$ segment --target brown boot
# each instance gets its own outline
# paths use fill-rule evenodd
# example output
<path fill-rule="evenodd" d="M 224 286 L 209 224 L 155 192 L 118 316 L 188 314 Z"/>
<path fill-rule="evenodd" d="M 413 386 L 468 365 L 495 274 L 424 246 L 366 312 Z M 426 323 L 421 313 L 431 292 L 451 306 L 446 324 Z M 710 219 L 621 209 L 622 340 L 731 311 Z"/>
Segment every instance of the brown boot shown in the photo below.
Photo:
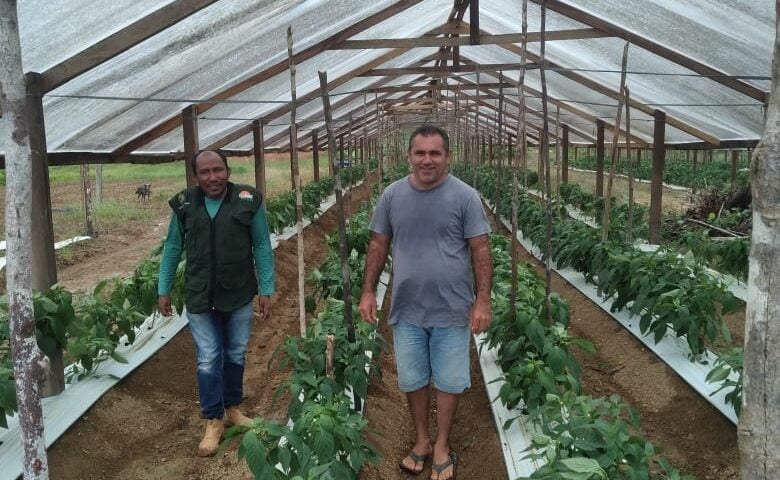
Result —
<path fill-rule="evenodd" d="M 224 432 L 224 423 L 222 419 L 209 419 L 207 421 L 205 434 L 198 447 L 198 456 L 205 457 L 212 456 L 217 452 L 221 438 Z"/>
<path fill-rule="evenodd" d="M 225 425 L 229 427 L 236 425 L 244 425 L 252 423 L 252 419 L 244 415 L 240 410 L 239 405 L 235 405 L 226 408 L 225 413 Z"/>

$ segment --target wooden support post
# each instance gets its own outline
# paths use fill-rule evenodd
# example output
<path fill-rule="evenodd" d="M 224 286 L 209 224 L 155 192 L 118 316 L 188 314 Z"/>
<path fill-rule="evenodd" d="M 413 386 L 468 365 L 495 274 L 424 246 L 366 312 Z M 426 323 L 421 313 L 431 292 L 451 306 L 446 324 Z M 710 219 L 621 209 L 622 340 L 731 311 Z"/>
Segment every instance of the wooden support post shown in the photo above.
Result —
<path fill-rule="evenodd" d="M 731 158 L 731 188 L 733 191 L 736 187 L 737 170 L 738 160 L 738 154 L 737 150 L 730 150 Z"/>
<path fill-rule="evenodd" d="M 339 166 L 344 158 L 344 135 L 343 133 L 339 136 L 338 143 L 338 154 L 336 159 L 330 159 L 331 169 L 330 174 L 334 175 L 333 162 L 339 162 Z"/>
<path fill-rule="evenodd" d="M 253 129 L 253 145 L 255 177 L 255 187 L 267 198 L 266 173 L 265 168 L 266 166 L 264 148 L 264 134 L 262 120 L 258 119 L 253 121 L 252 125 Z"/>
<path fill-rule="evenodd" d="M 197 182 L 196 176 L 191 167 L 190 163 L 199 150 L 199 141 L 197 121 L 197 105 L 190 105 L 182 110 L 182 125 L 183 129 L 185 161 L 185 171 L 187 187 L 195 186 Z"/>
<path fill-rule="evenodd" d="M 692 191 L 692 193 L 696 194 L 696 178 L 697 168 L 698 154 L 698 150 L 693 150 L 692 171 L 692 179 L 693 179 L 691 187 Z"/>
<path fill-rule="evenodd" d="M 654 115 L 654 128 L 652 168 L 651 179 L 651 193 L 649 217 L 649 242 L 655 244 L 659 244 L 661 239 L 662 213 L 663 174 L 665 163 L 665 112 L 659 110 L 655 110 Z"/>
<path fill-rule="evenodd" d="M 561 175 L 561 183 L 568 183 L 569 154 L 569 126 L 563 123 L 562 128 L 563 132 L 562 145 Z M 576 154 L 576 148 L 575 150 L 575 156 Z"/>
<path fill-rule="evenodd" d="M 312 138 L 312 150 L 313 162 L 314 180 L 319 182 L 320 178 L 319 145 L 318 134 L 318 130 L 314 129 L 311 134 Z"/>
<path fill-rule="evenodd" d="M 32 190 L 34 194 L 31 201 L 32 215 L 31 241 L 32 251 L 32 288 L 39 291 L 44 291 L 57 282 L 57 272 L 55 259 L 50 187 L 41 90 L 40 89 L 40 73 L 27 73 L 25 77 L 27 90 L 26 117 L 31 153 L 32 181 Z"/>
<path fill-rule="evenodd" d="M 102 178 L 102 170 L 103 164 L 95 164 L 95 196 L 98 203 L 102 203 L 102 194 L 103 186 L 102 188 L 103 183 Z"/>
<path fill-rule="evenodd" d="M 597 118 L 597 134 L 596 157 L 596 176 L 595 195 L 598 197 L 603 197 L 604 193 L 603 189 L 604 187 L 604 157 L 605 153 L 604 136 L 605 124 L 603 120 Z"/>
<path fill-rule="evenodd" d="M 474 45 L 478 45 L 480 42 L 479 4 L 479 0 L 470 0 L 469 7 L 470 14 L 469 18 L 470 34 L 470 44 Z"/>
<path fill-rule="evenodd" d="M 31 203 L 31 235 L 30 240 L 32 252 L 31 264 L 32 286 L 33 290 L 44 292 L 57 282 L 56 257 L 55 259 L 50 187 L 48 169 L 46 138 L 40 85 L 41 78 L 39 73 L 27 73 L 25 77 L 27 95 L 25 109 L 31 156 L 31 188 L 33 193 Z M 63 352 L 59 351 L 49 353 L 50 369 L 46 379 L 40 384 L 40 396 L 45 397 L 57 395 L 65 389 Z"/>
<path fill-rule="evenodd" d="M 82 204 L 84 212 L 84 235 L 89 236 L 95 236 L 92 207 L 92 190 L 89 169 L 89 164 L 81 164 L 80 169 L 82 188 Z"/>

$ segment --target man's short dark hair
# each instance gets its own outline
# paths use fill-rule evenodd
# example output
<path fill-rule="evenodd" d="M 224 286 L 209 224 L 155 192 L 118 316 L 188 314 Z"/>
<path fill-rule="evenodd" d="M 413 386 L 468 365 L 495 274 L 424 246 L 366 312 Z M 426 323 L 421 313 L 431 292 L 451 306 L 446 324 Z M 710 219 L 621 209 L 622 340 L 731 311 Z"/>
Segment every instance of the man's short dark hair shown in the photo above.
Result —
<path fill-rule="evenodd" d="M 443 141 L 443 145 L 446 152 L 450 151 L 449 137 L 447 133 L 442 129 L 436 126 L 430 124 L 426 124 L 416 128 L 412 133 L 409 139 L 408 151 L 411 152 L 413 141 L 415 137 L 419 135 L 427 137 L 437 135 L 442 137 Z"/>
<path fill-rule="evenodd" d="M 199 155 L 206 152 L 211 152 L 217 154 L 222 160 L 226 168 L 229 169 L 227 157 L 219 150 L 200 150 L 191 158 L 190 165 L 193 172 L 197 175 L 197 170 L 196 161 Z"/>

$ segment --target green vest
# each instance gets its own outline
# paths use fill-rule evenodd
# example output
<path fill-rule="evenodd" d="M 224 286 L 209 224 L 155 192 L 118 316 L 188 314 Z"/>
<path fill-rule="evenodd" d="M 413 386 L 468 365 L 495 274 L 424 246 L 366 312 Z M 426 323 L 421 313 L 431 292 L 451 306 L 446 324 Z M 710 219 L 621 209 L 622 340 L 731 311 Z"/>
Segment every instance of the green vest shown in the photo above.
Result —
<path fill-rule="evenodd" d="M 258 292 L 257 282 L 252 251 L 251 222 L 262 201 L 260 193 L 253 187 L 228 183 L 226 193 L 217 215 L 211 220 L 205 206 L 203 189 L 196 186 L 182 191 L 168 202 L 183 226 L 186 261 L 184 295 L 185 304 L 188 311 L 200 313 L 213 309 L 222 312 L 230 312 L 250 302 Z"/>

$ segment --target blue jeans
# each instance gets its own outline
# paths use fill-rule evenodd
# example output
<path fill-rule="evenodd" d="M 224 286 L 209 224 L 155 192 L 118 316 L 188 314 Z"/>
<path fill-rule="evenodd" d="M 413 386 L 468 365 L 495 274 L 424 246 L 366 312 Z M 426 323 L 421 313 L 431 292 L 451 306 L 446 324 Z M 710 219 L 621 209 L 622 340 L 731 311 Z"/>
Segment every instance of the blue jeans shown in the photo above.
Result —
<path fill-rule="evenodd" d="M 253 307 L 251 300 L 248 304 L 231 312 L 209 311 L 201 313 L 187 312 L 189 327 L 196 347 L 197 367 L 197 379 L 202 416 L 207 419 L 222 418 L 225 408 L 240 404 L 243 396 L 243 378 L 246 347 L 250 336 Z"/>
<path fill-rule="evenodd" d="M 393 337 L 399 387 L 401 391 L 406 393 L 415 391 L 428 385 L 432 377 L 435 389 L 452 394 L 460 394 L 470 388 L 470 344 L 471 334 L 469 326 L 434 327 L 424 328 L 401 320 L 393 326 Z"/>

